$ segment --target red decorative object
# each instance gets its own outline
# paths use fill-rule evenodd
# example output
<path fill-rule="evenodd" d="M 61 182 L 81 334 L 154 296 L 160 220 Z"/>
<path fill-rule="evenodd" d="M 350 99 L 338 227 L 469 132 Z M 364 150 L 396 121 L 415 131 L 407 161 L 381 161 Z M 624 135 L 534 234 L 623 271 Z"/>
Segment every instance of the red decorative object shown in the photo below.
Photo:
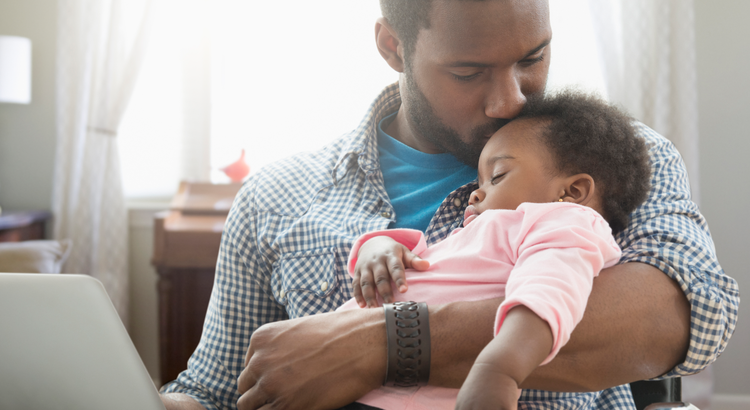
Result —
<path fill-rule="evenodd" d="M 233 182 L 240 182 L 249 174 L 250 170 L 249 166 L 245 160 L 245 151 L 246 150 L 242 149 L 240 158 L 233 163 L 221 169 Z"/>

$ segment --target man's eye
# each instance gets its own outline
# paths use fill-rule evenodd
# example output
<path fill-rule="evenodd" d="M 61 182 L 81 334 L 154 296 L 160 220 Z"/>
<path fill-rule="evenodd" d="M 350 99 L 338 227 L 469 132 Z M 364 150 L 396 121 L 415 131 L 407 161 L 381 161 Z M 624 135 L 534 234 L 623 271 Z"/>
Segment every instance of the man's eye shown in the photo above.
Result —
<path fill-rule="evenodd" d="M 471 80 L 477 77 L 480 73 L 476 73 L 469 75 L 459 75 L 452 73 L 450 74 L 457 80 L 466 82 Z"/>
<path fill-rule="evenodd" d="M 540 62 L 544 60 L 545 55 L 542 51 L 537 57 L 533 57 L 525 59 L 520 61 L 520 65 L 521 64 L 525 66 L 530 66 Z"/>

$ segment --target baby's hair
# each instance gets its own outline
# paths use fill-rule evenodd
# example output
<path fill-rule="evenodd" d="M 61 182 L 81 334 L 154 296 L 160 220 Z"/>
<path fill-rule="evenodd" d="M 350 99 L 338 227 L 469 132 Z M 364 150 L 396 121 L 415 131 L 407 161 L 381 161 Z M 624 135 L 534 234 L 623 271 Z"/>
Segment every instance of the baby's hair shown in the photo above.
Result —
<path fill-rule="evenodd" d="M 573 90 L 567 89 L 550 95 L 530 99 L 516 119 L 542 119 L 547 122 L 539 136 L 541 143 L 547 147 L 555 162 L 554 167 L 558 173 L 566 176 L 585 172 L 592 177 L 602 200 L 603 216 L 609 223 L 614 234 L 624 230 L 628 223 L 628 215 L 647 198 L 650 185 L 650 168 L 648 152 L 644 140 L 636 135 L 631 117 L 596 96 Z"/>

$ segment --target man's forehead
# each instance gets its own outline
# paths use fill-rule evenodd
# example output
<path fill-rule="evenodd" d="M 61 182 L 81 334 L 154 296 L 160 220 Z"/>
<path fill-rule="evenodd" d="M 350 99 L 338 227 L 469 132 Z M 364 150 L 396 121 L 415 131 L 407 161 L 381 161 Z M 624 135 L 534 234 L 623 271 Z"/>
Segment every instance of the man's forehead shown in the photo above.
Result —
<path fill-rule="evenodd" d="M 420 31 L 417 43 L 417 54 L 421 47 L 428 49 L 434 58 L 451 58 L 458 53 L 464 56 L 488 57 L 488 54 L 501 53 L 510 56 L 524 55 L 536 48 L 551 37 L 548 6 L 547 0 L 436 0 L 430 13 L 430 22 L 429 27 Z"/>

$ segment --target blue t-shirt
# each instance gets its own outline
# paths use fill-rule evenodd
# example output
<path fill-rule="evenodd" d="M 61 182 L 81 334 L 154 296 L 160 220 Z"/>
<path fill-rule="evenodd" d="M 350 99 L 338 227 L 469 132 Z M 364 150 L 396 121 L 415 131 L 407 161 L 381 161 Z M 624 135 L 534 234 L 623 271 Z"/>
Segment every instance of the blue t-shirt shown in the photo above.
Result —
<path fill-rule="evenodd" d="M 383 124 L 389 124 L 395 113 L 382 120 L 378 126 L 378 151 L 385 187 L 395 212 L 395 221 L 390 224 L 389 228 L 410 228 L 425 232 L 431 219 L 444 199 L 454 190 L 477 178 L 477 169 L 461 162 L 451 154 L 428 154 L 409 147 L 385 133 L 382 128 Z"/>

